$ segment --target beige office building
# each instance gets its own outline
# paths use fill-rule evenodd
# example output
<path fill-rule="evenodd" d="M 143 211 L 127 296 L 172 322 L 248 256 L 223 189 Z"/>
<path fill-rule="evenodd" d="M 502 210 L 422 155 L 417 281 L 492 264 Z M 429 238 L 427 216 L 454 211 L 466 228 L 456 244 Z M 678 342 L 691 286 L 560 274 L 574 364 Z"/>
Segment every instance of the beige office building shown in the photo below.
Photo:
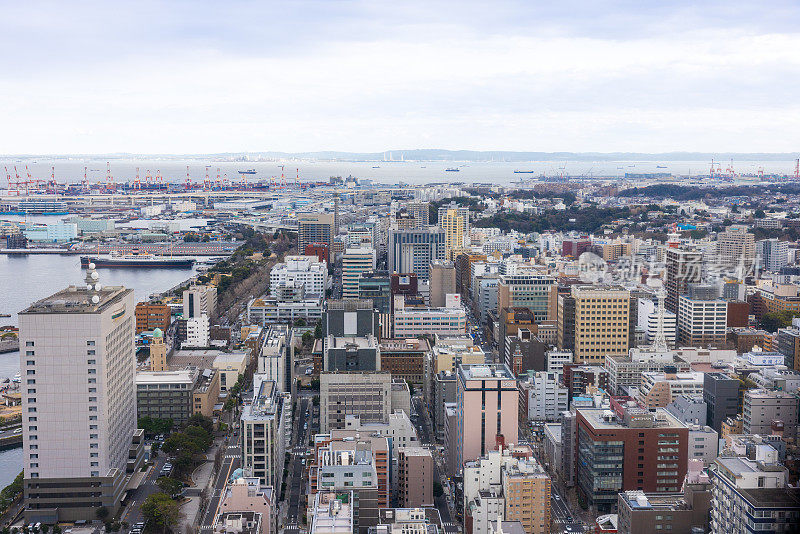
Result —
<path fill-rule="evenodd" d="M 454 205 L 440 207 L 438 213 L 438 225 L 445 231 L 445 252 L 448 260 L 453 260 L 458 253 L 465 248 L 465 241 L 469 236 L 469 209 L 465 207 L 461 207 Z"/>
<path fill-rule="evenodd" d="M 631 305 L 630 291 L 618 286 L 573 286 L 569 296 L 563 295 L 559 298 L 558 331 L 559 348 L 563 350 L 573 350 L 575 363 L 603 363 L 607 355 L 626 355 L 630 347 L 631 317 L 630 309 Z"/>
<path fill-rule="evenodd" d="M 100 287 L 96 271 L 87 274 L 86 285 L 70 287 L 35 303 L 19 314 L 22 389 L 25 520 L 48 522 L 95 518 L 95 510 L 104 505 L 114 516 L 125 488 L 126 476 L 136 425 L 134 317 L 135 304 L 132 290 L 121 287 Z"/>

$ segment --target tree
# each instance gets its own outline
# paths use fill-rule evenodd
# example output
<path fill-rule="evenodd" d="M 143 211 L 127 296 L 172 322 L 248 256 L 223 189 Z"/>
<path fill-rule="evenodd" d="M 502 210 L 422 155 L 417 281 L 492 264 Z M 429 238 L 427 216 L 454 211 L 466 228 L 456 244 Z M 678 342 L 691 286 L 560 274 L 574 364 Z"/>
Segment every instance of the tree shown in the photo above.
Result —
<path fill-rule="evenodd" d="M 312 405 L 315 406 L 319 406 L 320 402 L 320 398 L 319 395 L 314 395 L 312 398 Z"/>
<path fill-rule="evenodd" d="M 294 326 L 297 327 L 304 327 L 306 326 L 306 322 L 305 319 L 301 318 L 299 318 L 294 321 Z"/>
<path fill-rule="evenodd" d="M 199 426 L 209 434 L 213 434 L 213 421 L 209 418 L 201 414 L 193 414 L 187 422 L 187 426 Z"/>
<path fill-rule="evenodd" d="M 444 493 L 443 487 L 441 483 L 437 480 L 436 479 L 433 483 L 433 494 L 435 498 L 437 498 L 443 495 Z"/>
<path fill-rule="evenodd" d="M 169 495 L 173 498 L 176 498 L 181 492 L 183 488 L 183 484 L 178 480 L 174 478 L 170 477 L 159 477 L 156 482 L 159 488 Z"/>
<path fill-rule="evenodd" d="M 314 336 L 317 339 L 321 339 L 323 336 L 321 321 L 318 321 L 315 327 Z"/>
<path fill-rule="evenodd" d="M 759 208 L 754 213 L 754 217 L 757 219 L 761 219 L 765 218 L 766 214 L 765 214 L 764 210 Z"/>
<path fill-rule="evenodd" d="M 312 344 L 314 340 L 314 335 L 309 331 L 307 331 L 303 333 L 302 338 L 302 344 L 307 347 L 312 345 Z"/>
<path fill-rule="evenodd" d="M 52 534 L 61 534 L 62 531 L 60 526 L 57 524 L 56 523 L 53 527 L 53 529 Z"/>
<path fill-rule="evenodd" d="M 109 511 L 107 507 L 103 506 L 102 506 L 97 509 L 95 513 L 96 517 L 102 521 L 106 521 L 104 520 L 108 518 L 110 512 Z"/>
<path fill-rule="evenodd" d="M 158 492 L 148 496 L 142 505 L 141 510 L 146 520 L 155 526 L 160 528 L 164 532 L 173 527 L 177 524 L 180 514 L 177 502 L 164 492 Z"/>
<path fill-rule="evenodd" d="M 405 381 L 409 389 L 410 395 L 411 396 L 413 397 L 415 393 L 415 387 L 407 380 Z"/>
<path fill-rule="evenodd" d="M 768 312 L 763 315 L 759 324 L 759 327 L 769 332 L 775 332 L 779 329 L 791 326 L 792 319 L 796 317 L 800 314 L 787 310 L 776 312 Z"/>

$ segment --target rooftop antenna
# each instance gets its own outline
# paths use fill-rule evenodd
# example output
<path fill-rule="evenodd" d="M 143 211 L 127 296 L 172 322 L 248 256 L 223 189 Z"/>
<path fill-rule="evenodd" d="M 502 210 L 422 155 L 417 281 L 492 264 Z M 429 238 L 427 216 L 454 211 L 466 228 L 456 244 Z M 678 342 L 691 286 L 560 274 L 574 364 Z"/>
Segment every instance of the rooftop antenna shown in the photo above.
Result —
<path fill-rule="evenodd" d="M 99 274 L 95 269 L 96 267 L 94 262 L 90 262 L 87 271 L 85 279 L 86 287 L 87 291 L 95 293 L 91 297 L 91 302 L 94 304 L 99 304 L 100 300 L 98 293 L 102 288 L 102 287 L 99 281 Z"/>

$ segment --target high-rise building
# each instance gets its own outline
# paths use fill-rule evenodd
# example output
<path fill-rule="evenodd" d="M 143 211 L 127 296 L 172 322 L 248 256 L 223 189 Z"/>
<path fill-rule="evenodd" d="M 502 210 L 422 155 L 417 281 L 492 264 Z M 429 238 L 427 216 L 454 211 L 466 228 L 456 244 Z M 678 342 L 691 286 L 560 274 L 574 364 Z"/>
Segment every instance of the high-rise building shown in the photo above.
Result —
<path fill-rule="evenodd" d="M 423 280 L 428 280 L 430 265 L 434 260 L 445 260 L 445 231 L 438 227 L 429 227 L 409 230 L 401 230 L 389 229 L 388 248 L 388 268 L 391 273 L 413 273 Z"/>
<path fill-rule="evenodd" d="M 341 277 L 342 287 L 342 298 L 359 298 L 359 278 L 361 274 L 375 269 L 376 263 L 375 249 L 371 248 L 348 248 L 342 256 L 342 273 Z"/>
<path fill-rule="evenodd" d="M 709 300 L 692 298 L 692 295 L 680 295 L 679 300 L 679 306 L 677 316 L 677 338 L 679 346 L 708 347 L 708 346 L 723 347 L 726 341 L 727 325 L 727 304 L 724 300 L 714 299 Z"/>
<path fill-rule="evenodd" d="M 324 243 L 330 252 L 333 248 L 333 240 L 338 231 L 337 218 L 335 213 L 300 213 L 298 216 L 298 250 L 305 251 L 306 246 L 313 243 Z M 330 261 L 330 256 L 325 260 Z"/>
<path fill-rule="evenodd" d="M 257 371 L 261 376 L 262 381 L 270 380 L 274 382 L 279 394 L 291 390 L 292 381 L 291 374 L 293 355 L 293 349 L 289 336 L 289 329 L 287 325 L 274 324 L 268 327 L 266 333 L 263 337 L 263 342 L 257 354 Z"/>
<path fill-rule="evenodd" d="M 519 394 L 516 379 L 504 364 L 479 364 L 477 365 L 461 365 L 457 372 L 457 451 L 456 462 L 459 469 L 463 467 L 465 462 L 478 459 L 489 451 L 499 449 L 505 442 L 512 443 L 518 439 L 518 416 Z"/>
<path fill-rule="evenodd" d="M 762 269 L 772 272 L 778 272 L 783 267 L 788 265 L 788 242 L 780 240 L 776 238 L 760 240 L 756 244 L 756 254 L 759 259 L 759 264 Z"/>
<path fill-rule="evenodd" d="M 556 279 L 549 275 L 540 274 L 521 273 L 519 274 L 501 275 L 497 287 L 497 310 L 514 307 L 527 308 L 533 313 L 536 322 L 556 319 L 557 305 L 557 288 Z"/>
<path fill-rule="evenodd" d="M 720 265 L 728 267 L 742 267 L 742 276 L 750 271 L 755 261 L 755 248 L 754 235 L 748 232 L 748 227 L 744 225 L 730 225 L 722 232 L 717 235 L 717 246 L 716 251 L 718 260 Z"/>
<path fill-rule="evenodd" d="M 398 451 L 398 494 L 400 505 L 404 508 L 434 506 L 433 485 L 434 462 L 430 450 L 417 446 L 400 447 Z"/>
<path fill-rule="evenodd" d="M 26 519 L 49 522 L 94 519 L 96 510 L 103 506 L 115 515 L 126 484 L 126 472 L 136 429 L 134 307 L 133 290 L 109 285 L 101 288 L 96 271 L 87 272 L 86 286 L 72 286 L 34 303 L 19 314 L 22 388 L 24 494 Z"/>
<path fill-rule="evenodd" d="M 281 485 L 284 463 L 286 418 L 291 417 L 291 406 L 285 406 L 285 397 L 279 393 L 274 381 L 269 380 L 263 375 L 255 374 L 253 379 L 254 387 L 254 395 L 251 403 L 243 406 L 241 414 L 241 437 L 242 467 L 246 469 L 263 484 L 271 485 L 277 489 Z"/>
<path fill-rule="evenodd" d="M 736 378 L 720 372 L 704 373 L 703 398 L 707 406 L 707 424 L 717 432 L 721 434 L 722 424 L 727 418 L 736 416 L 739 411 L 739 395 L 740 381 Z"/>
<path fill-rule="evenodd" d="M 665 280 L 665 286 L 667 293 L 665 304 L 666 310 L 677 314 L 679 296 L 687 292 L 689 284 L 702 282 L 702 264 L 703 258 L 702 251 L 672 248 L 667 248 L 665 252 L 666 273 Z"/>
<path fill-rule="evenodd" d="M 391 314 L 391 293 L 390 276 L 388 271 L 374 270 L 360 273 L 358 281 L 358 294 L 357 298 L 361 300 L 371 300 L 375 309 L 381 314 Z"/>
<path fill-rule="evenodd" d="M 464 248 L 466 243 L 469 238 L 469 209 L 466 207 L 461 207 L 453 203 L 448 205 L 439 207 L 438 214 L 438 225 L 445 231 L 445 249 L 447 258 L 451 260 Z"/>
<path fill-rule="evenodd" d="M 462 253 L 457 255 L 454 262 L 456 271 L 456 291 L 461 294 L 463 299 L 467 299 L 470 295 L 472 275 L 472 265 L 479 262 L 486 261 L 487 257 L 485 254 Z"/>
<path fill-rule="evenodd" d="M 558 328 L 558 347 L 562 350 L 573 350 L 575 363 L 603 363 L 607 355 L 626 355 L 631 347 L 633 324 L 636 318 L 631 312 L 631 300 L 630 291 L 618 286 L 572 286 L 570 295 L 559 295 Z"/>
<path fill-rule="evenodd" d="M 215 316 L 217 304 L 217 288 L 212 285 L 192 285 L 187 289 L 183 291 L 183 320 L 200 317 L 204 312 L 209 319 Z"/>
<path fill-rule="evenodd" d="M 430 288 L 430 306 L 435 308 L 438 307 L 444 307 L 447 294 L 452 294 L 456 293 L 456 272 L 453 262 L 447 262 L 435 261 L 430 267 L 430 280 L 429 284 Z"/>

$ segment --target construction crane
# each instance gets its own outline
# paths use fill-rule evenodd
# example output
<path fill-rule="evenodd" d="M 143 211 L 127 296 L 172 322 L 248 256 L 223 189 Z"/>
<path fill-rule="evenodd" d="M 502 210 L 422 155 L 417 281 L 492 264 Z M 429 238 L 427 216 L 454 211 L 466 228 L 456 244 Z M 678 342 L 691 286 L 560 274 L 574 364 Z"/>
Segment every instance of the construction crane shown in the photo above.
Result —
<path fill-rule="evenodd" d="M 800 179 L 800 158 L 797 158 L 795 164 L 794 179 L 796 180 Z"/>
<path fill-rule="evenodd" d="M 189 170 L 189 166 L 187 164 L 186 169 L 186 181 L 185 190 L 188 191 L 191 189 L 191 182 Z"/>
<path fill-rule="evenodd" d="M 160 171 L 157 168 L 155 180 L 156 184 L 155 184 L 158 189 L 161 189 L 163 186 L 163 178 Z"/>
<path fill-rule="evenodd" d="M 141 184 L 139 171 L 139 167 L 136 167 L 136 173 L 135 178 L 133 184 L 133 189 L 136 190 L 140 190 L 141 188 Z"/>

